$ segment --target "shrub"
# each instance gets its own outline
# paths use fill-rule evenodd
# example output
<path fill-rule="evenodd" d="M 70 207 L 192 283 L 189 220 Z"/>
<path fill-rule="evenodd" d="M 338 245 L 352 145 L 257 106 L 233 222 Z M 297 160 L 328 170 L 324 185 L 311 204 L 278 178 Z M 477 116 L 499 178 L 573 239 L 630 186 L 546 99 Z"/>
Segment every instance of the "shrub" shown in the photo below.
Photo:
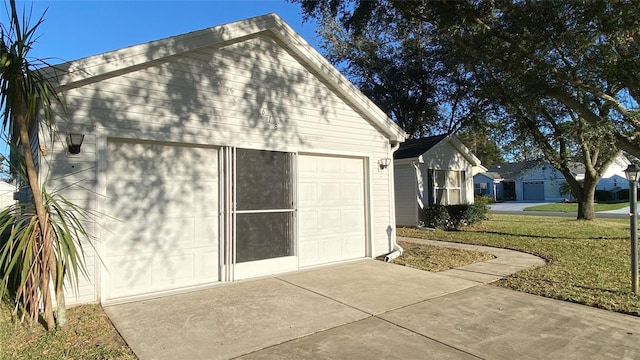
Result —
<path fill-rule="evenodd" d="M 425 208 L 424 213 L 426 226 L 448 230 L 457 230 L 464 226 L 468 226 L 482 221 L 487 219 L 488 207 L 486 201 L 481 200 L 473 204 L 447 205 L 433 205 Z"/>
<path fill-rule="evenodd" d="M 448 228 L 448 225 L 450 217 L 449 213 L 446 207 L 442 205 L 432 205 L 424 208 L 425 226 L 433 228 Z"/>
<path fill-rule="evenodd" d="M 599 202 L 607 201 L 611 200 L 611 192 L 606 190 L 596 190 L 595 193 L 595 200 Z"/>
<path fill-rule="evenodd" d="M 622 189 L 617 191 L 617 200 L 621 200 L 628 201 L 630 197 L 629 196 L 629 189 Z"/>
<path fill-rule="evenodd" d="M 485 204 L 488 204 L 495 203 L 495 201 L 493 197 L 486 195 L 476 195 L 474 198 L 474 203 L 478 203 L 481 202 Z"/>

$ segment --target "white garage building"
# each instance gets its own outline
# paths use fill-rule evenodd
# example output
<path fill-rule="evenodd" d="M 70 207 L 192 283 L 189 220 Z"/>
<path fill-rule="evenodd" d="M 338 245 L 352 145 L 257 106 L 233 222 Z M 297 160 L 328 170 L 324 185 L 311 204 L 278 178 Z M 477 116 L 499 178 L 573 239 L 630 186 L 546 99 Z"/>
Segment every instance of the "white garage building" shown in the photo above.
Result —
<path fill-rule="evenodd" d="M 390 253 L 396 246 L 392 154 L 406 134 L 276 15 L 271 14 L 69 62 L 56 67 L 59 86 L 67 106 L 58 119 L 55 137 L 41 134 L 38 155 L 42 180 L 48 178 L 48 188 L 61 189 L 67 198 L 99 215 L 86 226 L 95 238 L 93 247 L 85 246 L 89 276 L 80 283 L 79 292 L 68 299 L 69 303 L 101 302 L 115 303 L 192 290 L 225 282 Z M 70 134 L 85 135 L 79 154 L 70 153 L 67 139 Z"/>

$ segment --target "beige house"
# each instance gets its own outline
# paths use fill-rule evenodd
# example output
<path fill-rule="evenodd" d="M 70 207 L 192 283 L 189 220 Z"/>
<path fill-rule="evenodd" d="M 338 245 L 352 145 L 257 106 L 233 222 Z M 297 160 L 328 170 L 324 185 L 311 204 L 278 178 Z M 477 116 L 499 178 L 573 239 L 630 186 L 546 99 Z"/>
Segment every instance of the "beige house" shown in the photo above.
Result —
<path fill-rule="evenodd" d="M 396 221 L 397 225 L 415 226 L 420 224 L 422 208 L 434 204 L 450 205 L 455 204 L 471 204 L 474 200 L 473 173 L 475 168 L 481 166 L 480 160 L 454 135 L 439 135 L 425 138 L 408 140 L 401 144 L 399 149 L 394 155 Z"/>
<path fill-rule="evenodd" d="M 68 109 L 58 120 L 55 141 L 41 135 L 39 159 L 42 178 L 48 178 L 48 187 L 59 189 L 70 199 L 100 215 L 86 225 L 95 239 L 93 248 L 85 245 L 89 274 L 69 303 L 101 302 L 118 303 L 197 289 L 243 279 L 387 254 L 396 249 L 392 153 L 405 138 L 405 133 L 275 14 L 270 14 L 68 62 L 56 67 L 60 89 Z M 85 135 L 80 150 L 69 145 L 72 134 Z"/>

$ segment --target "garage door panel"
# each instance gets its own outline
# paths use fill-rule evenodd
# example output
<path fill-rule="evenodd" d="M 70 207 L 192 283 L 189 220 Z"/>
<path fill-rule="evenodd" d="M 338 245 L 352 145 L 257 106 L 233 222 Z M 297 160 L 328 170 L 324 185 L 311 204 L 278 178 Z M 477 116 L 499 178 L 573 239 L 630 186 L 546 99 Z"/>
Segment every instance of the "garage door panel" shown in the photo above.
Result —
<path fill-rule="evenodd" d="M 185 252 L 180 250 L 155 255 L 153 259 L 153 264 L 154 284 L 161 288 L 164 288 L 168 285 L 181 284 L 190 281 L 195 272 L 195 261 L 194 254 L 190 252 Z"/>
<path fill-rule="evenodd" d="M 111 218 L 107 223 L 105 241 L 105 265 L 107 269 L 107 284 L 106 299 L 112 299 L 142 295 L 218 281 L 218 182 L 217 171 L 218 153 L 216 149 L 152 143 L 133 143 L 108 141 L 106 214 Z"/>
<path fill-rule="evenodd" d="M 545 199 L 544 188 L 544 181 L 529 181 L 527 182 L 523 182 L 523 200 L 536 201 L 542 201 Z"/>
<path fill-rule="evenodd" d="M 346 256 L 352 257 L 356 257 L 361 256 L 362 246 L 362 239 L 359 233 L 355 233 L 350 237 L 348 233 L 344 235 L 344 240 L 342 243 L 343 246 L 342 251 L 343 254 L 349 254 Z"/>
<path fill-rule="evenodd" d="M 128 221 L 113 223 L 109 228 L 111 233 L 107 248 L 107 255 L 116 255 L 124 253 L 134 254 L 161 251 L 167 251 L 178 247 L 183 248 L 194 248 L 212 245 L 204 238 L 197 238 L 195 235 L 195 220 L 192 218 L 179 218 L 154 221 L 148 221 L 138 226 L 132 224 Z M 199 233 L 200 235 L 207 229 L 200 229 Z M 212 231 L 210 223 L 207 228 Z M 215 221 L 215 219 L 209 218 L 209 221 Z"/>
<path fill-rule="evenodd" d="M 193 175 L 204 178 L 217 178 L 217 167 L 202 167 L 196 165 L 205 163 L 211 159 L 210 153 L 216 149 L 201 147 L 193 147 L 188 145 L 149 143 L 140 143 L 109 141 L 108 146 L 110 158 L 123 160 L 109 163 L 109 174 L 128 174 L 133 176 L 140 175 L 144 177 L 149 176 L 159 176 L 163 178 L 167 175 L 171 177 L 189 177 Z"/>
<path fill-rule="evenodd" d="M 340 225 L 341 231 L 346 232 L 354 232 L 359 234 L 363 232 L 364 230 L 363 214 L 362 209 L 346 209 L 341 211 L 340 219 Z"/>
<path fill-rule="evenodd" d="M 184 214 L 185 208 L 191 209 L 197 213 L 217 213 L 217 181 L 202 181 L 196 186 L 182 180 L 160 180 L 140 179 L 130 179 L 124 180 L 117 178 L 110 178 L 107 188 L 107 194 L 119 194 L 109 199 L 109 207 L 113 213 L 128 214 L 135 216 L 151 216 L 159 214 L 164 216 L 168 214 Z"/>
<path fill-rule="evenodd" d="M 364 171 L 364 163 L 363 159 L 323 156 L 301 155 L 299 159 L 299 212 L 300 224 L 298 249 L 300 266 L 308 266 L 331 262 L 364 257 L 366 237 L 365 232 Z"/>
<path fill-rule="evenodd" d="M 347 183 L 343 185 L 343 192 L 342 196 L 344 203 L 348 205 L 353 204 L 359 205 L 363 203 L 363 189 L 361 183 L 355 183 L 351 184 Z"/>
<path fill-rule="evenodd" d="M 152 275 L 153 271 L 152 264 L 152 260 L 150 256 L 133 255 L 135 256 L 116 256 L 109 258 L 109 270 L 108 268 L 109 282 L 108 284 L 110 296 L 115 298 L 130 294 L 132 288 L 149 290 L 152 285 Z"/>

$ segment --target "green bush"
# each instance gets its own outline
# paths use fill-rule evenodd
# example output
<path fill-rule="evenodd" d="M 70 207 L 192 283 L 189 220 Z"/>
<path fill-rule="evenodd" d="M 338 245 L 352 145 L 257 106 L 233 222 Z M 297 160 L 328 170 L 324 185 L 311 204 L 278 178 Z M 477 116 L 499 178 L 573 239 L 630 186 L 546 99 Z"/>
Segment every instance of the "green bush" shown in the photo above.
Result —
<path fill-rule="evenodd" d="M 448 211 L 446 207 L 442 205 L 432 205 L 425 208 L 424 210 L 425 226 L 433 228 L 439 228 L 443 229 L 448 227 L 450 216 Z"/>
<path fill-rule="evenodd" d="M 611 200 L 611 192 L 606 190 L 596 190 L 595 193 L 595 200 L 599 202 L 607 201 Z"/>
<path fill-rule="evenodd" d="M 469 226 L 487 219 L 488 207 L 486 200 L 482 199 L 474 204 L 446 205 L 432 205 L 424 209 L 425 221 L 425 225 L 429 227 L 438 228 L 448 230 L 457 230 L 464 226 Z"/>
<path fill-rule="evenodd" d="M 493 197 L 486 195 L 476 195 L 474 198 L 474 203 L 478 203 L 481 202 L 485 204 L 488 204 L 495 203 L 495 201 Z"/>
<path fill-rule="evenodd" d="M 622 189 L 617 191 L 617 200 L 621 200 L 628 201 L 630 197 L 629 196 L 629 189 Z"/>

